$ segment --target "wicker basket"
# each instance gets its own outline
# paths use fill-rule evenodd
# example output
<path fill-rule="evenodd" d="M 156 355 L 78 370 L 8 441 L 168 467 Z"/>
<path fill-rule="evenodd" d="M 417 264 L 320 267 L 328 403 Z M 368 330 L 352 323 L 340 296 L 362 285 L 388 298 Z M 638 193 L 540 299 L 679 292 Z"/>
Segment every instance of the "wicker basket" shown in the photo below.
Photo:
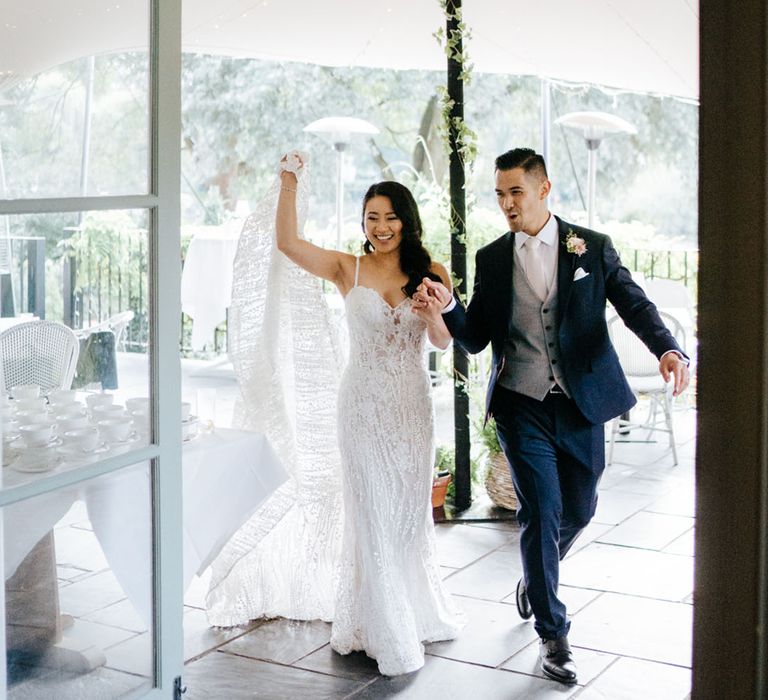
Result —
<path fill-rule="evenodd" d="M 509 465 L 503 452 L 491 454 L 488 461 L 488 468 L 485 481 L 485 486 L 488 494 L 491 500 L 496 506 L 515 511 L 517 510 L 519 505 L 514 488 L 511 477 Z"/>

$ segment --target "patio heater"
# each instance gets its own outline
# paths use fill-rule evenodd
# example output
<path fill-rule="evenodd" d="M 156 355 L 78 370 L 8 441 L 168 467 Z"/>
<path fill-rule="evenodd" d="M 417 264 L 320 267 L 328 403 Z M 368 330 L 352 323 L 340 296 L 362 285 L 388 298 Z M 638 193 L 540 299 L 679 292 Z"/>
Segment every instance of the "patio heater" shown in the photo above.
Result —
<path fill-rule="evenodd" d="M 585 140 L 588 153 L 588 193 L 587 202 L 588 228 L 592 228 L 595 215 L 595 196 L 596 186 L 597 152 L 603 138 L 610 135 L 621 133 L 636 134 L 637 130 L 633 125 L 617 116 L 602 112 L 582 111 L 569 113 L 555 120 L 555 124 L 576 130 L 581 132 Z"/>
<path fill-rule="evenodd" d="M 330 140 L 336 153 L 337 176 L 336 199 L 336 249 L 340 251 L 341 245 L 343 218 L 343 166 L 344 152 L 351 141 L 353 135 L 362 134 L 379 134 L 379 129 L 372 124 L 362 119 L 349 117 L 327 117 L 315 121 L 304 127 L 303 131 L 323 135 Z"/>

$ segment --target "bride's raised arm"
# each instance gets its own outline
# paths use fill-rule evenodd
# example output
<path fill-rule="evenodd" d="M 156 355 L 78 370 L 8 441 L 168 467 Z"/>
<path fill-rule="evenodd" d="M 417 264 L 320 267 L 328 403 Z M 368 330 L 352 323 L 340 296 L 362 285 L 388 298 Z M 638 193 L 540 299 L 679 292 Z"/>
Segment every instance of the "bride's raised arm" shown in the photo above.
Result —
<path fill-rule="evenodd" d="M 322 248 L 313 244 L 299 236 L 296 203 L 296 197 L 298 181 L 296 174 L 288 170 L 283 170 L 280 174 L 281 183 L 275 223 L 277 248 L 296 264 L 312 274 L 332 282 L 344 292 L 346 271 L 354 266 L 354 256 L 349 254 Z"/>

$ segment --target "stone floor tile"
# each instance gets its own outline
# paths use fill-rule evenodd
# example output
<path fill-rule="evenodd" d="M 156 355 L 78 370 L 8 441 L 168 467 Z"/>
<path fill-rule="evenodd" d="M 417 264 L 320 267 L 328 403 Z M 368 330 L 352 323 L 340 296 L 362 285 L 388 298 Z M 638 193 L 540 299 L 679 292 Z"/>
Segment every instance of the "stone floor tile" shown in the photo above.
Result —
<path fill-rule="evenodd" d="M 492 552 L 446 579 L 445 583 L 449 591 L 453 593 L 487 600 L 500 601 L 514 591 L 518 580 L 522 574 L 522 567 L 518 551 L 505 550 Z"/>
<path fill-rule="evenodd" d="M 576 637 L 572 634 L 570 639 L 574 660 L 577 666 L 578 686 L 585 686 L 600 674 L 618 658 L 614 655 L 606 653 L 578 647 L 575 643 Z M 540 668 L 540 658 L 539 651 L 540 645 L 538 638 L 500 666 L 504 669 L 524 673 L 546 679 Z"/>
<path fill-rule="evenodd" d="M 559 588 L 559 597 L 566 606 L 569 616 L 574 614 L 600 596 L 602 592 L 594 590 L 561 585 Z M 502 602 L 507 605 L 516 606 L 516 591 L 513 591 L 510 595 L 504 598 Z M 516 610 L 515 606 L 515 615 L 517 615 Z"/>
<path fill-rule="evenodd" d="M 72 527 L 56 528 L 54 532 L 56 559 L 58 565 L 67 565 L 90 571 L 102 571 L 110 567 L 93 532 Z"/>
<path fill-rule="evenodd" d="M 684 603 L 677 603 L 606 593 L 579 612 L 573 617 L 570 636 L 574 643 L 579 646 L 622 656 L 628 656 L 681 666 L 690 667 L 692 643 L 692 606 Z"/>
<path fill-rule="evenodd" d="M 695 528 L 691 527 L 690 529 L 672 542 L 662 550 L 665 553 L 692 557 L 694 556 L 695 534 Z"/>
<path fill-rule="evenodd" d="M 7 699 L 12 700 L 110 700 L 119 697 L 139 697 L 144 694 L 138 689 L 148 691 L 151 687 L 150 679 L 108 669 L 102 667 L 86 674 L 52 673 L 11 686 L 8 690 Z"/>
<path fill-rule="evenodd" d="M 621 658 L 603 673 L 578 696 L 579 700 L 654 700 L 685 700 L 690 692 L 691 676 L 689 669 L 630 658 Z"/>
<path fill-rule="evenodd" d="M 448 567 L 459 568 L 464 567 L 488 553 L 509 542 L 516 533 L 505 530 L 486 528 L 472 528 L 459 524 L 451 524 L 445 523 L 436 527 L 438 558 L 440 564 Z"/>
<path fill-rule="evenodd" d="M 378 666 L 375 660 L 369 657 L 363 652 L 354 652 L 344 655 L 339 654 L 331 649 L 330 644 L 326 645 L 297 661 L 293 666 L 343 678 L 360 681 L 369 681 L 375 678 L 379 677 Z"/>
<path fill-rule="evenodd" d="M 187 665 L 184 671 L 184 682 L 187 688 L 184 700 L 251 700 L 256 697 L 260 700 L 326 700 L 347 698 L 355 691 L 363 688 L 364 683 L 292 667 L 269 663 L 221 652 L 214 652 Z"/>
<path fill-rule="evenodd" d="M 610 530 L 613 526 L 609 524 L 601 523 L 593 521 L 584 529 L 572 546 L 566 557 L 571 557 L 594 541 L 599 539 L 602 535 Z"/>
<path fill-rule="evenodd" d="M 194 608 L 188 608 L 185 612 L 183 619 L 184 629 L 184 659 L 187 661 L 218 647 L 251 630 L 257 623 L 245 626 L 225 628 L 217 627 L 210 627 L 205 612 Z"/>
<path fill-rule="evenodd" d="M 646 507 L 647 510 L 652 512 L 691 517 L 695 517 L 695 490 L 692 483 L 686 487 L 679 487 L 665 495 L 655 500 Z"/>
<path fill-rule="evenodd" d="M 265 622 L 246 634 L 237 638 L 221 647 L 220 651 L 266 661 L 273 661 L 285 664 L 291 664 L 329 643 L 331 627 L 329 623 L 315 620 L 311 622 L 280 619 L 276 619 Z"/>
<path fill-rule="evenodd" d="M 69 614 L 75 617 L 81 617 L 89 614 L 118 602 L 126 597 L 121 586 L 111 571 L 107 570 L 83 579 L 59 589 L 61 612 Z"/>
<path fill-rule="evenodd" d="M 669 601 L 680 601 L 693 590 L 693 559 L 652 551 L 605 544 L 594 543 L 562 562 L 560 580 L 563 585 L 649 597 Z"/>
<path fill-rule="evenodd" d="M 643 478 L 636 473 L 640 470 L 634 470 L 635 472 L 616 482 L 604 490 L 616 491 L 620 491 L 642 495 L 650 495 L 656 497 L 660 497 L 664 495 L 674 488 L 674 484 L 667 480 L 663 480 L 652 478 Z"/>
<path fill-rule="evenodd" d="M 513 533 L 519 530 L 519 526 L 514 518 L 507 520 L 483 521 L 466 523 L 466 526 L 471 527 L 487 528 L 505 531 L 511 533 Z"/>
<path fill-rule="evenodd" d="M 93 647 L 103 650 L 135 636 L 134 632 L 114 626 L 93 622 L 80 618 L 75 618 L 73 624 L 65 629 L 63 633 L 63 644 L 68 648 L 83 650 Z"/>
<path fill-rule="evenodd" d="M 427 656 L 425 666 L 418 672 L 392 678 L 381 677 L 350 697 L 349 700 L 382 700 L 390 698 L 398 698 L 402 700 L 467 700 L 471 699 L 494 700 L 560 700 L 571 697 L 577 692 L 578 687 L 567 687 L 555 682 L 542 680 L 528 675 L 470 665 L 436 657 Z"/>
<path fill-rule="evenodd" d="M 593 522 L 616 525 L 622 522 L 635 513 L 643 509 L 654 500 L 654 496 L 645 494 L 635 494 L 622 491 L 600 489 L 598 496 L 598 503 Z"/>
<path fill-rule="evenodd" d="M 201 576 L 194 576 L 187 589 L 184 595 L 184 605 L 194 607 L 204 610 L 206 609 L 205 599 L 208 591 L 211 572 L 210 568 Z"/>
<path fill-rule="evenodd" d="M 153 662 L 153 651 L 152 636 L 149 632 L 135 636 L 104 651 L 107 657 L 106 666 L 109 668 L 148 677 L 152 676 Z"/>
<path fill-rule="evenodd" d="M 127 598 L 119 602 L 83 616 L 83 619 L 117 627 L 137 633 L 148 631 L 148 625 L 137 612 L 132 604 Z"/>
<path fill-rule="evenodd" d="M 514 606 L 501 603 L 488 602 L 459 596 L 456 601 L 464 610 L 467 617 L 467 624 L 459 633 L 455 640 L 433 643 L 426 646 L 427 654 L 493 667 L 497 666 L 521 649 L 537 636 L 532 624 L 521 619 Z"/>
<path fill-rule="evenodd" d="M 635 514 L 622 523 L 596 538 L 598 542 L 646 549 L 659 550 L 663 549 L 684 533 L 692 528 L 694 519 L 686 517 L 648 512 L 643 511 Z"/>

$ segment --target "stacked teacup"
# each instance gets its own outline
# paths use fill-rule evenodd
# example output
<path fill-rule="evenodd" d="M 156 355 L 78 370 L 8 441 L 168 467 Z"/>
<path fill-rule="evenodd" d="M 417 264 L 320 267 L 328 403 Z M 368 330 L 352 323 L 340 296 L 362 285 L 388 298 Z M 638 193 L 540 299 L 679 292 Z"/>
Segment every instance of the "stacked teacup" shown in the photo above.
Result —
<path fill-rule="evenodd" d="M 4 449 L 8 462 L 21 471 L 47 471 L 56 467 L 59 460 L 56 448 L 58 438 L 55 417 L 49 412 L 47 400 L 41 393 L 41 386 L 34 384 L 12 386 L 10 391 L 11 399 L 3 402 Z"/>

